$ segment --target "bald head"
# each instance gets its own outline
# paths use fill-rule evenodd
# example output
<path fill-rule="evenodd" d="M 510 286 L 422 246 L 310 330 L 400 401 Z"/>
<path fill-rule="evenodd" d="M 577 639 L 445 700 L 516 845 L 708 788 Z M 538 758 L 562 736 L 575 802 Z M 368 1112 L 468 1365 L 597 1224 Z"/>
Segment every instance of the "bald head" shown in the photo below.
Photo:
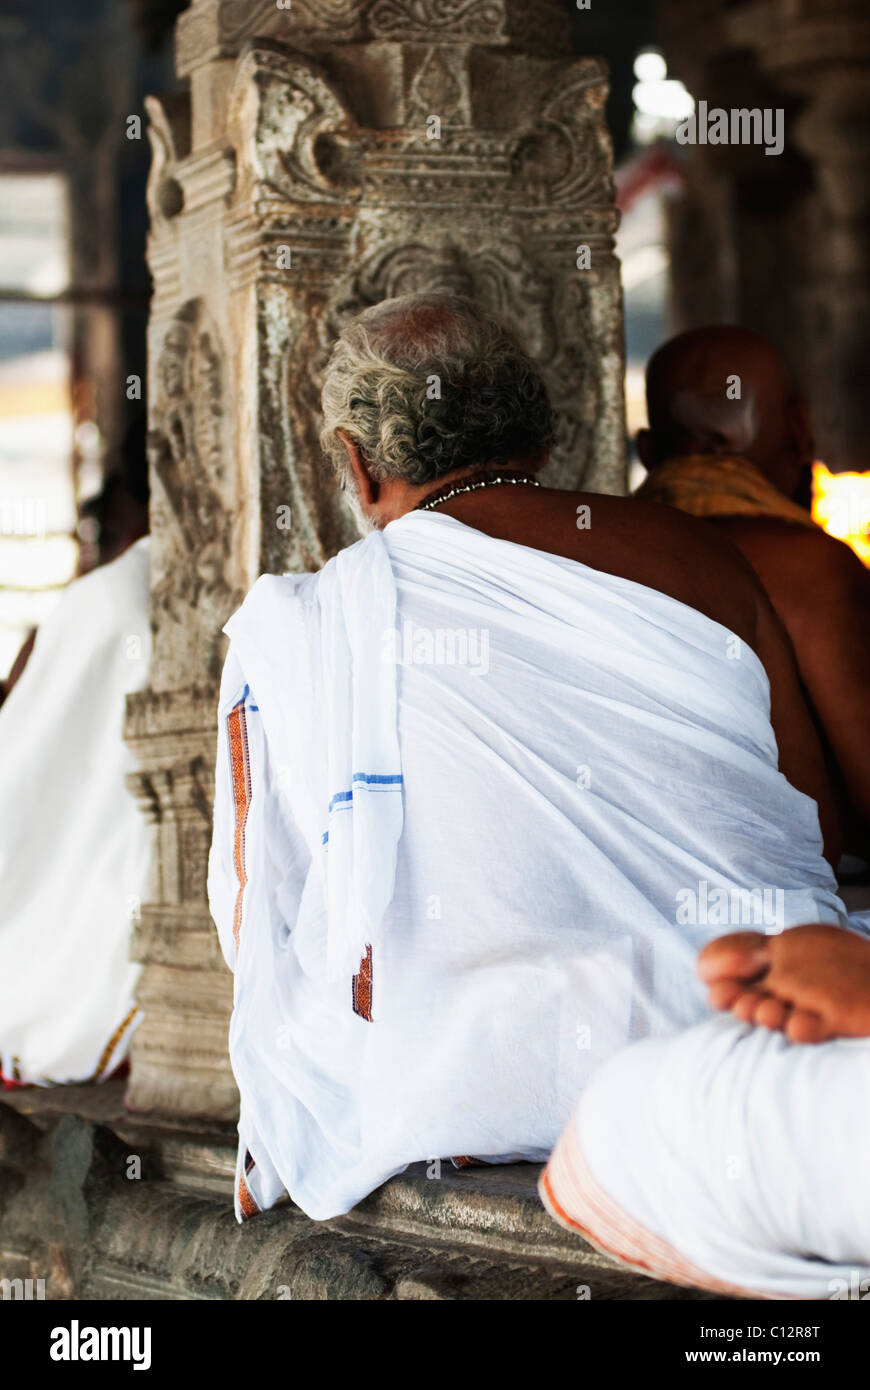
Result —
<path fill-rule="evenodd" d="M 649 469 L 674 456 L 692 453 L 749 458 L 785 495 L 795 496 L 801 489 L 813 451 L 805 404 L 796 392 L 780 354 L 764 336 L 739 326 L 719 325 L 688 331 L 668 341 L 652 357 L 647 368 L 647 399 L 650 431 L 642 431 L 637 444 L 643 461 Z"/>
<path fill-rule="evenodd" d="M 363 333 L 369 342 L 376 343 L 388 358 L 424 362 L 440 354 L 448 354 L 459 346 L 467 344 L 480 333 L 482 325 L 489 322 L 482 308 L 471 300 L 445 290 L 415 293 L 381 301 L 361 312 L 344 336 Z"/>

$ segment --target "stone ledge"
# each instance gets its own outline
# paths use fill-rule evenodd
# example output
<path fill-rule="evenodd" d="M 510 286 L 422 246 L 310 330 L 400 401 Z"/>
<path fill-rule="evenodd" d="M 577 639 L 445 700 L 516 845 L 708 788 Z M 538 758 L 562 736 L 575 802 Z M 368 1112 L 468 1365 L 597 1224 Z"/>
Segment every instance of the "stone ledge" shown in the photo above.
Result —
<path fill-rule="evenodd" d="M 0 1277 L 45 1278 L 47 1298 L 178 1300 L 227 1299 L 577 1300 L 587 1288 L 592 1299 L 690 1300 L 710 1297 L 633 1274 L 553 1224 L 536 1197 L 537 1166 L 523 1164 L 457 1171 L 445 1162 L 440 1180 L 429 1180 L 421 1163 L 386 1184 L 345 1217 L 313 1223 L 287 1200 L 242 1227 L 235 1222 L 231 1205 L 236 1133 L 233 1126 L 131 1114 L 123 1109 L 123 1082 L 4 1093 L 0 1107 Z M 131 1154 L 141 1159 L 142 1178 L 130 1181 L 125 1175 Z"/>

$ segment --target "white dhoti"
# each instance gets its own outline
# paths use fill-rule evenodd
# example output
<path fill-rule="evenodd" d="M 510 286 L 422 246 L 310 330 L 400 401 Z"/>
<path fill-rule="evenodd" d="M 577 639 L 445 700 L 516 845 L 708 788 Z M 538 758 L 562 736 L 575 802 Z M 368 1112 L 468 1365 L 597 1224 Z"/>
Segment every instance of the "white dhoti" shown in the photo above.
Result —
<path fill-rule="evenodd" d="M 766 675 L 757 656 L 716 623 L 658 592 L 571 561 L 484 535 L 445 515 L 414 512 L 345 551 L 316 575 L 262 578 L 227 627 L 231 641 L 221 692 L 210 901 L 225 957 L 236 976 L 230 1052 L 242 1099 L 236 1202 L 240 1218 L 273 1203 L 284 1190 L 313 1218 L 332 1218 L 412 1161 L 454 1157 L 545 1159 L 594 1070 L 632 1039 L 670 1034 L 705 1017 L 705 997 L 694 971 L 698 949 L 732 925 L 780 926 L 846 920 L 821 844 L 816 805 L 778 773 Z"/>
<path fill-rule="evenodd" d="M 674 1038 L 649 1040 L 629 1047 L 602 1067 L 585 1092 L 541 1179 L 541 1197 L 556 1219 L 635 1268 L 652 1275 L 720 1292 L 776 1298 L 870 1298 L 870 1039 L 840 1040 L 817 1046 L 792 1045 L 783 1036 L 724 1017 L 713 1018 Z"/>
<path fill-rule="evenodd" d="M 148 542 L 146 537 L 109 564 L 72 583 L 39 630 L 31 657 L 0 712 L 0 1069 L 6 1079 L 39 1084 L 65 1083 L 105 1078 L 122 1061 L 138 1017 L 132 995 L 139 968 L 129 961 L 130 931 L 145 892 L 148 869 L 147 826 L 124 780 L 136 764 L 122 737 L 126 695 L 145 685 L 150 655 Z"/>

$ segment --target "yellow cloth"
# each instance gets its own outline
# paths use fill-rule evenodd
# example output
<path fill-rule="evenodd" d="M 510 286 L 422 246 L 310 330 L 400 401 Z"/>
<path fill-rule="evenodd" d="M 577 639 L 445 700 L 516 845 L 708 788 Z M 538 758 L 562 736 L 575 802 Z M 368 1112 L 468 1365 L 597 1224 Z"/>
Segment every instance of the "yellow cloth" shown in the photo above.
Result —
<path fill-rule="evenodd" d="M 770 517 L 806 527 L 816 527 L 809 512 L 789 499 L 771 484 L 754 464 L 740 457 L 696 454 L 671 458 L 653 470 L 634 495 L 641 499 L 658 501 L 703 518 L 743 516 Z"/>

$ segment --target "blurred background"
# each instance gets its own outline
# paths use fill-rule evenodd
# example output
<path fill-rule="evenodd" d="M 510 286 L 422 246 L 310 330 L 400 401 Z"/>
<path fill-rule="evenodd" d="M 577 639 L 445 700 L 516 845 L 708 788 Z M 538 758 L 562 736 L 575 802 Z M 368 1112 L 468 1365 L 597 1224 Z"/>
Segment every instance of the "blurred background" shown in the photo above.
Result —
<path fill-rule="evenodd" d="M 604 56 L 612 66 L 608 119 L 614 145 L 626 322 L 626 398 L 630 434 L 645 422 L 642 370 L 653 349 L 678 329 L 715 321 L 742 323 L 770 335 L 810 399 L 818 441 L 815 516 L 870 562 L 870 462 L 866 449 L 870 197 L 870 18 L 865 0 L 620 0 L 583 10 L 566 0 L 573 13 L 575 52 Z M 98 541 L 147 499 L 144 441 L 145 345 L 149 287 L 145 257 L 148 145 L 143 97 L 179 88 L 172 61 L 172 28 L 184 0 L 5 0 L 0 21 L 0 680 L 69 579 L 96 562 Z M 784 153 L 769 158 L 756 148 L 681 146 L 674 131 L 702 97 L 710 106 L 783 108 L 786 132 Z M 109 477 L 118 483 L 110 503 L 94 501 Z M 632 486 L 643 473 L 632 455 Z"/>
<path fill-rule="evenodd" d="M 5 0 L 0 17 L 0 678 L 5 676 L 26 635 L 45 617 L 65 583 L 96 563 L 100 524 L 112 526 L 129 496 L 147 498 L 144 446 L 145 344 L 150 284 L 145 258 L 147 216 L 144 194 L 150 159 L 143 104 L 146 92 L 173 90 L 172 24 L 183 3 L 130 3 L 126 0 L 48 0 L 36 7 L 21 0 Z M 118 474 L 127 485 L 110 517 L 93 504 L 107 476 Z"/>

